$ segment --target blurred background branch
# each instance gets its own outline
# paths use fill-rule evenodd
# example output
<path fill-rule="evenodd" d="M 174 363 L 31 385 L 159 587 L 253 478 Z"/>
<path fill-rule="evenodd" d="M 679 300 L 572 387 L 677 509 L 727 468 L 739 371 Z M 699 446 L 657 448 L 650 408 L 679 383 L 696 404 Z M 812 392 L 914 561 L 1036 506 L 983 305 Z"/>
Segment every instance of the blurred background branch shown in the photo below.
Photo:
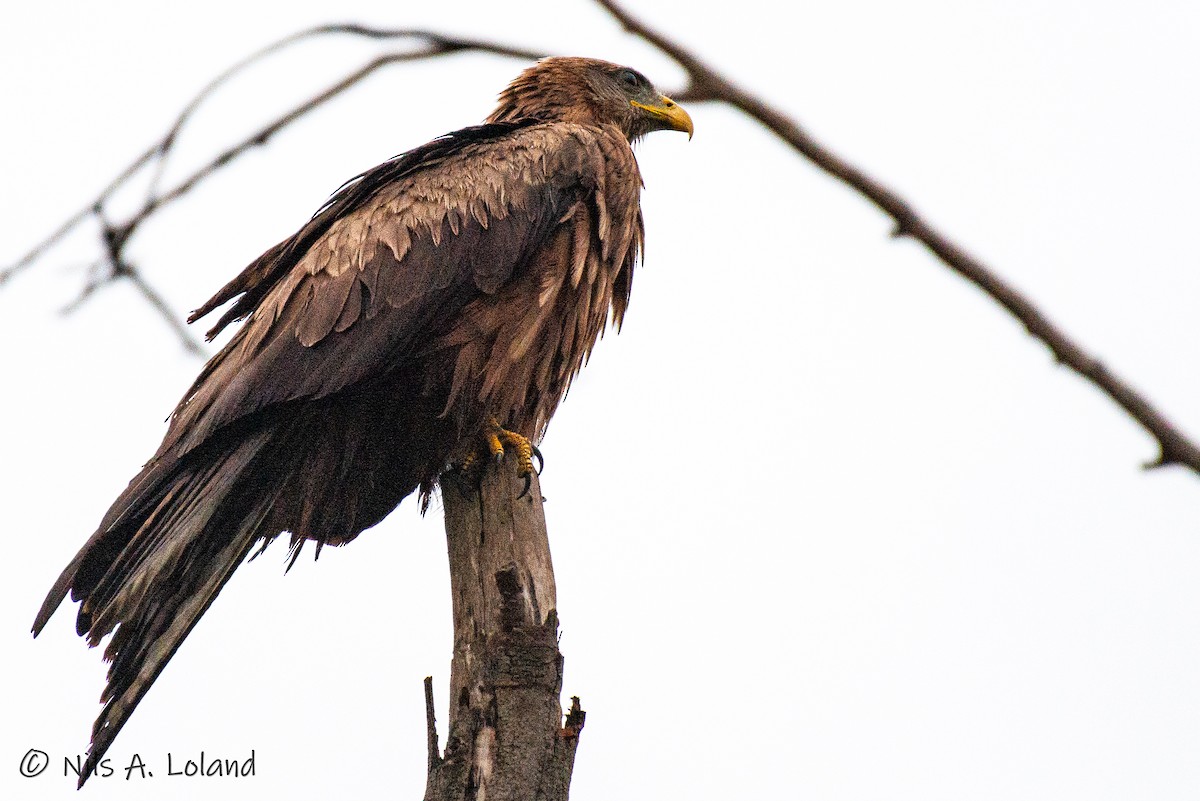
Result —
<path fill-rule="evenodd" d="M 350 23 L 318 25 L 286 37 L 255 52 L 216 76 L 186 105 L 162 137 L 124 169 L 90 202 L 0 273 L 0 286 L 38 261 L 65 236 L 92 217 L 100 221 L 104 256 L 92 269 L 78 296 L 64 311 L 72 311 L 94 296 L 96 290 L 118 280 L 128 280 L 152 308 L 168 323 L 188 352 L 199 355 L 204 352 L 141 271 L 124 256 L 125 245 L 144 222 L 253 148 L 267 143 L 272 137 L 384 67 L 470 51 L 532 61 L 544 54 L 536 50 L 480 39 L 460 38 L 430 30 L 377 28 Z M 1062 363 L 1104 393 L 1157 441 L 1158 455 L 1144 465 L 1149 468 L 1180 464 L 1200 475 L 1200 448 L 1150 400 L 1055 323 L 1031 300 L 946 233 L 924 218 L 906 198 L 845 160 L 815 138 L 796 121 L 763 98 L 739 87 L 686 47 L 650 27 L 613 0 L 596 0 L 625 30 L 676 62 L 685 71 L 685 84 L 672 94 L 680 101 L 722 103 L 761 123 L 800 155 L 871 202 L 894 221 L 893 237 L 907 237 L 922 244 L 943 264 L 981 290 L 1016 319 Z M 328 35 L 401 42 L 405 48 L 375 57 L 223 150 L 169 188 L 162 189 L 163 172 L 179 135 L 204 101 L 255 63 L 299 43 Z M 149 168 L 154 172 L 143 202 L 134 213 L 115 225 L 107 220 L 110 198 Z"/>

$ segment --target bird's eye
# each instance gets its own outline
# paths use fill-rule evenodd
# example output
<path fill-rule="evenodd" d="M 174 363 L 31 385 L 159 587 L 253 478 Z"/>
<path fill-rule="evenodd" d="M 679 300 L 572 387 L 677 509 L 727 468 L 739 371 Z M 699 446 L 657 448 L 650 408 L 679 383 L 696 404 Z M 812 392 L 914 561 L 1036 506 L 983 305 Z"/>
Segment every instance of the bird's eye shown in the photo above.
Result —
<path fill-rule="evenodd" d="M 638 75 L 632 71 L 628 70 L 624 70 L 619 76 L 620 81 L 627 86 L 635 88 L 640 85 L 640 80 Z"/>

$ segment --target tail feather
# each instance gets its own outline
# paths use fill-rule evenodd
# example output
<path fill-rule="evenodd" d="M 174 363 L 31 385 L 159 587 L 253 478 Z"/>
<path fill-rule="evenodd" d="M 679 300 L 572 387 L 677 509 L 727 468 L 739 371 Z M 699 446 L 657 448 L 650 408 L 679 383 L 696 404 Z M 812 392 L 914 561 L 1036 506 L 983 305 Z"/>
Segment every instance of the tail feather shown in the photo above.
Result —
<path fill-rule="evenodd" d="M 142 480 L 134 497 L 117 500 L 142 507 L 140 515 L 114 508 L 106 518 L 117 525 L 99 530 L 65 570 L 48 595 L 33 625 L 36 636 L 70 590 L 82 600 L 77 626 L 92 647 L 112 633 L 103 658 L 111 663 L 101 701 L 104 705 L 92 731 L 92 742 L 78 785 L 82 786 L 169 660 L 260 537 L 271 537 L 264 526 L 284 478 L 269 468 L 273 450 L 271 432 L 262 431 L 241 440 L 227 452 L 187 465 L 176 465 L 151 486 Z"/>
<path fill-rule="evenodd" d="M 269 511 L 269 502 L 262 501 L 218 550 L 207 547 L 187 560 L 180 571 L 182 582 L 172 587 L 170 597 L 155 603 L 141 603 L 136 617 L 121 624 L 118 633 L 127 628 L 133 629 L 120 651 L 105 656 L 113 658 L 108 677 L 108 684 L 101 699 L 105 705 L 92 729 L 92 743 L 79 783 L 80 787 L 99 762 L 132 713 L 173 655 L 252 548 L 258 536 L 258 528 Z"/>
<path fill-rule="evenodd" d="M 65 599 L 83 560 L 86 551 L 91 542 L 90 540 L 64 569 L 52 587 L 40 608 L 31 629 L 34 637 L 38 636 L 44 628 L 49 619 Z M 83 632 L 78 632 L 81 636 Z"/>
<path fill-rule="evenodd" d="M 153 594 L 147 591 L 152 583 L 160 583 L 164 577 L 176 575 L 178 565 L 185 552 L 199 540 L 212 520 L 227 503 L 230 482 L 246 469 L 256 450 L 242 446 L 222 460 L 213 462 L 197 471 L 177 477 L 154 510 L 139 528 L 84 601 L 81 607 L 92 619 L 88 629 L 89 644 L 94 646 L 120 622 L 128 619 L 130 611 Z"/>

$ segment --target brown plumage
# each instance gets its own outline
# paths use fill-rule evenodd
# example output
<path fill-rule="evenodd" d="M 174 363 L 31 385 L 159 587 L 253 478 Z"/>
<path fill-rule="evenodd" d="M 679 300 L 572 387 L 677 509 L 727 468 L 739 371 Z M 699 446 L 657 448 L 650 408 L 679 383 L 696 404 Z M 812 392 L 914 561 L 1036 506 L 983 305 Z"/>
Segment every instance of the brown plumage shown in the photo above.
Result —
<path fill-rule="evenodd" d="M 477 448 L 488 418 L 537 441 L 610 317 L 619 325 L 627 307 L 635 261 L 643 244 L 639 171 L 629 143 L 653 129 L 692 130 L 688 115 L 632 70 L 593 59 L 550 58 L 523 72 L 504 92 L 486 124 L 447 135 L 374 168 L 348 183 L 298 233 L 268 250 L 194 314 L 193 320 L 236 298 L 208 336 L 246 317 L 229 344 L 210 360 L 174 411 L 165 440 L 53 586 L 33 625 L 36 636 L 67 594 L 81 603 L 76 628 L 94 646 L 113 633 L 104 657 L 112 662 L 81 785 L 162 669 L 244 557 L 286 531 L 296 554 L 306 540 L 339 546 L 379 521 L 412 492 L 427 498 L 442 471 Z"/>

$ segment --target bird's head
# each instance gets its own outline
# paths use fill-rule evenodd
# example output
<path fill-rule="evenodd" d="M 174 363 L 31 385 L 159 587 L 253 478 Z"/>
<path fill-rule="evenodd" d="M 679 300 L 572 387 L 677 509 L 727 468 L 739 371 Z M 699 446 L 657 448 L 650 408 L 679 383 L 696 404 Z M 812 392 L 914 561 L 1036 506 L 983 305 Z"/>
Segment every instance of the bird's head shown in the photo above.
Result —
<path fill-rule="evenodd" d="M 650 132 L 658 130 L 675 130 L 685 132 L 691 137 L 693 130 L 692 120 L 684 109 L 660 92 L 640 73 L 633 69 L 601 60 L 572 57 L 545 58 L 523 72 L 501 93 L 497 108 L 488 118 L 487 122 L 510 122 L 522 119 L 616 125 L 631 142 Z"/>

